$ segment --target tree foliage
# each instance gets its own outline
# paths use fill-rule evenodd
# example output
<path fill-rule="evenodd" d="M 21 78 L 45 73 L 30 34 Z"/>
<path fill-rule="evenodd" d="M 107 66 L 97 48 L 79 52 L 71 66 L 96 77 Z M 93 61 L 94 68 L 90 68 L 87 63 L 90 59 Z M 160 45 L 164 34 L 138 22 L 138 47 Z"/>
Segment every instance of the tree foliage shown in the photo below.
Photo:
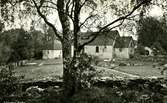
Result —
<path fill-rule="evenodd" d="M 32 50 L 34 55 L 32 56 L 36 59 L 41 59 L 42 57 L 42 51 L 45 47 L 44 48 L 45 38 L 44 33 L 40 32 L 42 31 L 33 30 L 27 33 L 29 33 L 31 37 L 31 40 L 28 42 L 30 42 L 29 46 L 31 43 L 31 50 Z"/>
<path fill-rule="evenodd" d="M 37 31 L 33 30 L 35 31 L 28 32 L 23 29 L 13 29 L 11 30 L 5 31 L 0 34 L 0 47 L 1 47 L 0 51 L 1 63 L 12 62 L 13 62 L 25 59 L 30 59 L 30 58 L 38 56 L 42 49 L 43 41 L 44 37 L 43 37 L 41 32 Z"/>
<path fill-rule="evenodd" d="M 137 32 L 138 36 L 138 41 L 139 45 L 147 46 L 148 47 L 155 48 L 161 51 L 166 50 L 167 50 L 166 46 L 167 44 L 167 34 L 166 36 L 167 32 L 166 30 L 167 26 L 166 21 L 165 19 L 158 20 L 157 18 L 151 17 L 147 17 L 142 19 L 141 19 L 138 24 L 139 25 L 138 28 Z"/>

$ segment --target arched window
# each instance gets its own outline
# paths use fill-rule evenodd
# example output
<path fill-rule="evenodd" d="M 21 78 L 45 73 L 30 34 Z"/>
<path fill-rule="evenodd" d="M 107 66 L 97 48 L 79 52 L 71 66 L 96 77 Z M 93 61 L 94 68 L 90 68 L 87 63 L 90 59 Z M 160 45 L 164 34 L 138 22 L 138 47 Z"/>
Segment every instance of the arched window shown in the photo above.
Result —
<path fill-rule="evenodd" d="M 96 49 L 96 53 L 99 53 L 99 47 L 97 45 Z"/>

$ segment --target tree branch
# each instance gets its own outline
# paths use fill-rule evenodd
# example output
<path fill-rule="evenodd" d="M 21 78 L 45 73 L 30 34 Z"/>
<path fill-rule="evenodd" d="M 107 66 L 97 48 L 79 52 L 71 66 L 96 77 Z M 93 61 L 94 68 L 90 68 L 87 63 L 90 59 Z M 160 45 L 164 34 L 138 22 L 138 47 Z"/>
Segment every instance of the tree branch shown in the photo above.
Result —
<path fill-rule="evenodd" d="M 124 18 L 121 22 L 122 23 L 120 23 L 117 25 L 109 29 L 110 30 L 111 30 L 122 25 L 125 20 Z"/>
<path fill-rule="evenodd" d="M 50 26 L 53 30 L 55 34 L 61 42 L 63 40 L 62 37 L 63 36 L 60 36 L 57 32 L 57 30 L 55 26 L 47 20 L 46 16 L 41 13 L 40 9 L 35 1 L 36 0 L 32 0 L 35 6 L 40 17 L 42 17 L 42 18 L 48 26 Z"/>
<path fill-rule="evenodd" d="M 82 9 L 82 8 L 86 3 L 88 0 L 86 0 L 81 4 L 80 9 Z"/>
<path fill-rule="evenodd" d="M 72 0 L 68 0 L 66 4 L 66 13 L 69 13 L 69 8 L 70 6 L 69 5 L 71 1 Z"/>
<path fill-rule="evenodd" d="M 70 16 L 73 17 L 73 13 L 74 9 L 73 11 L 74 7 L 74 4 L 75 6 L 74 0 L 72 2 L 71 13 L 68 15 L 72 15 Z"/>
<path fill-rule="evenodd" d="M 134 13 L 134 11 L 135 11 L 144 4 L 148 2 L 149 1 L 151 0 L 145 0 L 133 8 L 131 12 L 126 15 L 119 18 L 108 24 L 99 30 L 99 31 L 103 30 L 111 25 L 112 25 L 117 22 L 121 20 L 125 19 L 130 16 L 130 15 Z"/>
<path fill-rule="evenodd" d="M 48 9 L 58 10 L 57 7 L 49 6 L 41 6 L 41 8 L 50 8 Z M 65 14 L 73 21 L 73 17 L 66 12 L 61 12 Z"/>
<path fill-rule="evenodd" d="M 80 24 L 80 28 L 81 27 L 91 18 L 96 16 L 98 15 L 91 15 L 85 19 L 83 23 Z"/>
<path fill-rule="evenodd" d="M 48 1 L 44 1 L 47 2 L 53 5 L 57 6 L 57 4 L 52 1 L 46 0 Z"/>
<path fill-rule="evenodd" d="M 57 10 L 57 8 L 52 6 L 42 6 L 39 8 L 48 8 Z"/>

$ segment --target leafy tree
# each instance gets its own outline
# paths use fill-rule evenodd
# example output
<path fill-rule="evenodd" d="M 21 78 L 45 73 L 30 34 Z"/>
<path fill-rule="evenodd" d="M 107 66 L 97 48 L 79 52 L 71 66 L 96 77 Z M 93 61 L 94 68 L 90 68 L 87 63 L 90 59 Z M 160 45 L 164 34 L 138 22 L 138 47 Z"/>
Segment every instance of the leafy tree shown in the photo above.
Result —
<path fill-rule="evenodd" d="M 1 33 L 0 38 L 0 48 L 1 46 L 0 53 L 1 63 L 6 64 L 9 59 L 13 50 L 12 47 L 16 42 L 17 40 L 17 30 L 8 30 L 10 31 L 5 31 Z"/>
<path fill-rule="evenodd" d="M 13 16 L 12 14 L 11 18 L 7 18 L 12 9 L 8 9 L 8 8 L 12 8 L 16 10 L 16 5 L 10 5 L 11 4 L 15 4 L 19 3 L 23 5 L 24 7 L 23 14 L 27 14 L 34 15 L 38 14 L 38 16 L 42 18 L 42 19 L 49 27 L 53 29 L 54 33 L 59 40 L 60 40 L 62 44 L 63 58 L 63 67 L 64 93 L 65 97 L 72 96 L 76 91 L 78 87 L 76 85 L 76 80 L 77 60 L 78 62 L 77 57 L 79 57 L 84 46 L 88 44 L 94 40 L 102 33 L 99 32 L 107 31 L 104 29 L 109 28 L 111 30 L 115 28 L 120 26 L 124 21 L 124 20 L 128 18 L 139 8 L 144 5 L 148 4 L 151 0 L 132 0 L 133 4 L 131 8 L 129 10 L 129 2 L 122 0 L 124 1 L 117 0 L 111 1 L 113 0 L 104 0 L 106 1 L 100 0 L 101 1 L 95 0 L 11 0 L 13 1 L 7 0 L 8 1 L 3 0 L 0 4 L 8 4 L 8 5 L 0 5 L 2 6 L 1 10 L 4 12 L 2 16 L 6 19 L 13 20 Z M 99 27 L 101 28 L 96 30 L 98 31 L 89 35 L 91 39 L 82 44 L 79 43 L 80 31 L 85 28 L 88 29 L 93 28 L 97 28 Z M 58 27 L 52 22 L 48 19 L 49 14 L 50 14 L 54 13 L 58 15 L 59 16 L 55 16 L 55 20 L 57 20 L 59 24 L 60 23 L 62 31 L 62 35 L 58 33 Z M 107 11 L 115 15 L 116 14 L 118 18 L 108 23 L 103 21 L 106 19 L 104 15 L 108 13 Z M 71 57 L 71 45 L 73 45 L 74 46 L 73 57 Z M 82 20 L 81 19 L 81 18 L 83 14 L 87 15 L 87 17 Z M 123 5 L 121 8 L 121 4 Z M 21 13 L 23 12 L 18 12 Z M 72 30 L 70 29 L 73 28 Z"/>
<path fill-rule="evenodd" d="M 42 57 L 42 51 L 44 47 L 43 46 L 45 42 L 44 37 L 44 33 L 43 33 L 40 31 L 35 30 L 31 30 L 29 33 L 31 36 L 32 40 L 29 41 L 32 42 L 32 48 L 31 48 L 34 53 L 34 58 L 39 59 L 43 58 Z"/>
<path fill-rule="evenodd" d="M 0 44 L 1 51 L 0 49 L 0 59 L 1 57 L 0 61 L 0 65 L 5 64 L 8 60 L 11 54 L 11 48 L 4 43 L 2 41 Z"/>
<path fill-rule="evenodd" d="M 167 26 L 166 21 L 164 19 L 158 20 L 157 18 L 151 17 L 147 17 L 142 19 L 141 19 L 138 24 L 138 31 L 137 29 L 138 41 L 139 45 L 141 45 L 146 46 L 151 48 L 155 48 L 160 51 L 162 51 L 167 50 L 167 46 L 166 48 L 167 42 L 167 34 L 166 36 L 167 32 L 166 30 Z"/>
<path fill-rule="evenodd" d="M 43 40 L 44 38 L 43 33 L 39 31 L 33 30 L 29 32 L 28 32 L 23 29 L 10 29 L 12 30 L 5 31 L 1 33 L 0 38 L 0 45 L 1 49 L 0 51 L 1 63 L 13 62 L 16 61 L 25 59 L 29 59 L 33 57 L 37 58 L 41 58 L 42 56 L 42 47 L 44 40 Z"/>
<path fill-rule="evenodd" d="M 2 45 L 2 49 L 0 50 L 0 54 L 2 54 L 1 57 L 2 57 L 1 59 L 3 63 L 12 62 L 24 59 L 28 59 L 32 57 L 33 56 L 32 52 L 33 54 L 33 44 L 31 35 L 24 30 L 22 29 L 14 29 L 6 31 L 5 31 L 1 33 L 0 38 L 1 39 L 0 44 Z"/>

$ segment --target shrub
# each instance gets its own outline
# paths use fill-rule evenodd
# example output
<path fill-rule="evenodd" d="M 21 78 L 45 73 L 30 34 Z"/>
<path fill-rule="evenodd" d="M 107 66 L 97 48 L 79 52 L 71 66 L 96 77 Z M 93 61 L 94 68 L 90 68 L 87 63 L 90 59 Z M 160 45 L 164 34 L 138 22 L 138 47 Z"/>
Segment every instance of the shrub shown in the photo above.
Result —
<path fill-rule="evenodd" d="M 7 97 L 14 93 L 17 93 L 17 90 L 18 92 L 20 88 L 19 83 L 19 78 L 21 77 L 16 77 L 14 74 L 13 69 L 14 71 L 14 67 L 12 66 L 8 67 L 6 67 L 0 68 L 0 89 L 1 87 L 0 92 L 0 101 L 4 101 L 2 100 L 6 98 L 4 97 Z"/>
<path fill-rule="evenodd" d="M 76 78 L 78 83 L 77 83 L 79 86 L 79 88 L 85 88 L 90 87 L 90 86 L 93 81 L 93 77 L 95 77 L 98 73 L 95 68 L 96 67 L 94 67 L 91 65 L 93 58 L 90 56 L 84 53 L 83 54 L 82 53 L 78 59 L 77 57 L 77 63 L 78 63 L 76 67 L 77 67 Z"/>

